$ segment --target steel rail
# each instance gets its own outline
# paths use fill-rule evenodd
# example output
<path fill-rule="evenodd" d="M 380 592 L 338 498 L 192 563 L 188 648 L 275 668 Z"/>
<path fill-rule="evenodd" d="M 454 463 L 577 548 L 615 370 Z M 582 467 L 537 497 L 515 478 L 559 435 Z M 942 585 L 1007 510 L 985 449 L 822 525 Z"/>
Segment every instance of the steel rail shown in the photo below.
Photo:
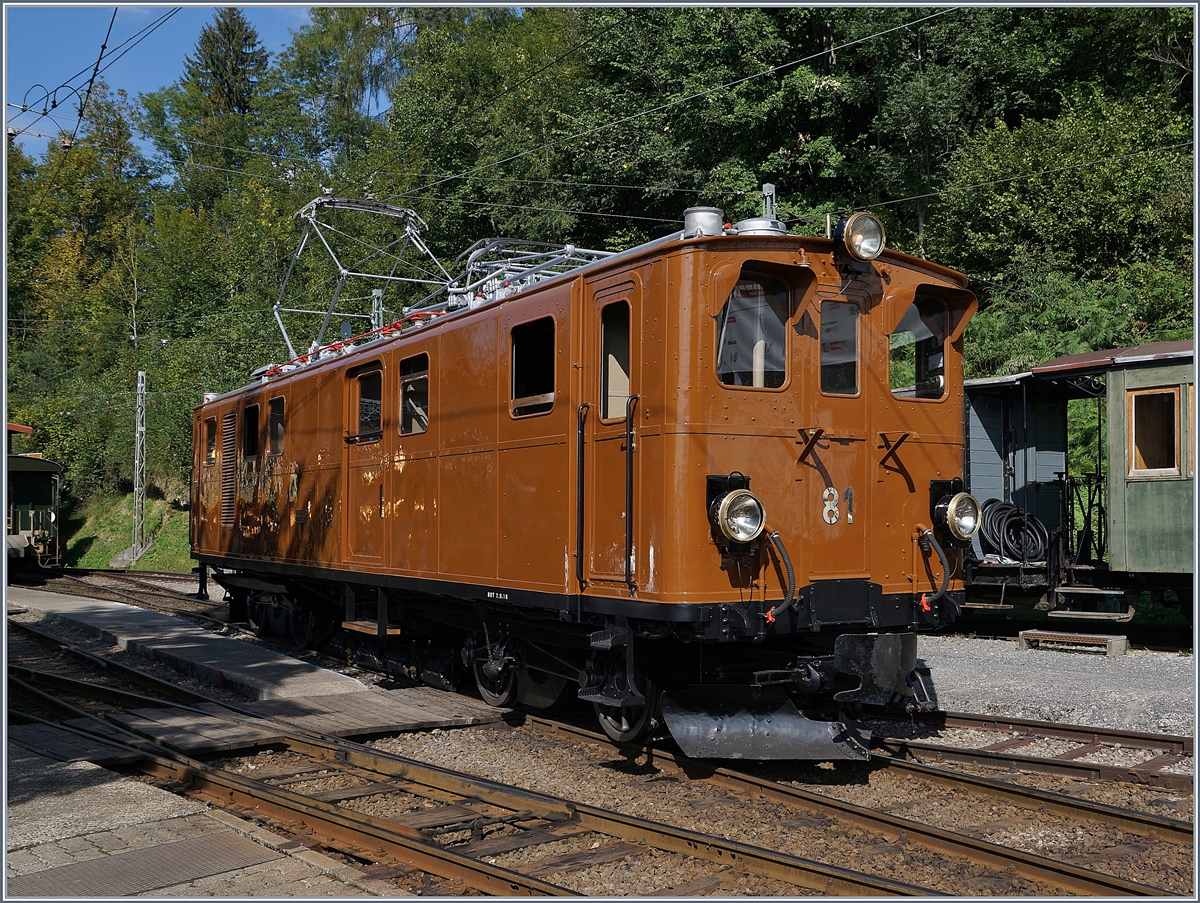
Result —
<path fill-rule="evenodd" d="M 1021 806 L 1035 806 L 1041 810 L 1068 817 L 1085 817 L 1135 833 L 1148 835 L 1157 839 L 1191 846 L 1194 842 L 1194 828 L 1192 823 L 1085 800 L 1078 800 L 1067 795 L 1012 784 L 995 779 L 946 770 L 932 766 L 884 756 L 879 761 L 891 769 L 910 773 L 915 776 L 951 788 L 960 788 L 964 785 L 975 791 Z"/>
<path fill-rule="evenodd" d="M 224 627 L 231 626 L 227 622 L 200 612 L 185 610 L 151 602 L 137 596 L 130 592 L 118 588 L 95 585 L 87 582 L 81 578 L 64 573 L 64 578 L 75 582 L 91 591 L 92 594 L 101 593 L 106 593 L 125 600 L 139 607 L 148 607 L 160 613 L 176 615 L 188 618 L 194 618 Z M 64 592 L 68 594 L 86 597 L 90 594 L 80 591 L 74 591 L 64 586 L 57 589 L 46 590 L 50 592 Z"/>
<path fill-rule="evenodd" d="M 735 769 L 727 768 L 662 750 L 614 743 L 605 736 L 550 720 L 526 715 L 527 722 L 553 733 L 561 733 L 616 747 L 627 755 L 647 754 L 655 761 L 665 761 L 692 777 L 704 779 L 732 790 L 744 792 L 749 789 L 763 798 L 820 814 L 831 812 L 839 819 L 891 838 L 903 837 L 926 848 L 1003 869 L 1009 869 L 1025 878 L 1058 887 L 1073 893 L 1093 895 L 1171 895 L 1167 891 L 999 845 L 839 800 L 835 798 L 766 780 Z M 1089 815 L 1095 804 L 1087 803 Z"/>
<path fill-rule="evenodd" d="M 1194 775 L 1168 772 L 1135 766 L 1120 766 L 1064 758 L 1025 756 L 1006 751 L 984 750 L 952 747 L 940 744 L 917 741 L 873 738 L 873 747 L 885 749 L 892 758 L 900 759 L 914 756 L 928 756 L 940 761 L 1021 770 L 1060 775 L 1082 780 L 1134 783 L 1176 791 L 1190 791 L 1194 784 Z"/>
<path fill-rule="evenodd" d="M 579 896 L 574 891 L 453 852 L 448 848 L 432 843 L 417 829 L 318 800 L 209 765 L 134 731 L 55 699 L 12 676 L 9 683 L 22 693 L 38 699 L 43 705 L 74 717 L 88 718 L 106 724 L 107 730 L 94 732 L 61 724 L 55 727 L 128 749 L 142 756 L 142 772 L 210 793 L 227 802 L 254 808 L 280 818 L 297 819 L 306 827 L 331 839 L 361 847 L 365 841 L 397 861 L 448 879 L 461 879 L 477 890 L 494 895 L 536 895 Z M 123 743 L 112 738 L 113 729 L 129 736 L 133 742 Z"/>
<path fill-rule="evenodd" d="M 295 728 L 274 719 L 229 717 L 233 722 L 253 721 L 259 728 L 268 724 L 290 748 L 320 758 L 334 759 L 339 765 L 360 768 L 387 777 L 396 778 L 516 811 L 527 810 L 544 821 L 578 825 L 592 831 L 719 864 L 739 864 L 759 874 L 819 892 L 852 895 L 892 895 L 929 896 L 932 890 L 806 859 L 557 798 L 373 750 L 356 743 Z M 170 754 L 200 773 L 189 772 L 191 782 L 210 779 L 233 795 L 248 792 L 238 783 L 261 784 L 202 764 L 133 727 L 117 724 L 117 729 Z M 9 676 L 15 689 L 61 711 L 113 724 L 113 719 L 92 715 L 45 694 L 20 679 Z M 351 812 L 333 804 L 309 801 L 323 816 Z M 70 682 L 73 691 L 95 686 L 56 675 L 47 677 Z M 210 717 L 228 717 L 184 706 L 177 707 Z M 393 823 L 364 816 L 374 826 Z M 307 798 L 288 792 L 291 804 Z M 111 743 L 111 736 L 98 732 L 96 736 Z M 129 693 L 139 705 L 145 698 Z M 422 870 L 445 874 L 417 863 Z M 398 826 L 404 833 L 416 830 Z M 124 691 L 108 690 L 106 696 Z M 303 812 L 294 805 L 291 812 Z"/>
<path fill-rule="evenodd" d="M 207 604 L 214 608 L 221 608 L 225 607 L 224 603 L 214 602 L 198 599 L 196 595 L 177 591 L 153 583 L 147 578 L 143 578 L 122 572 L 97 572 L 92 575 L 104 579 L 113 580 L 124 584 L 133 586 L 148 595 L 189 602 Z"/>
<path fill-rule="evenodd" d="M 91 653 L 79 648 L 60 638 L 25 623 L 13 620 L 10 616 L 8 625 L 36 638 L 57 645 L 63 650 L 142 686 L 161 694 L 174 701 L 198 704 L 212 701 L 208 696 L 163 680 L 131 666 L 113 660 L 107 657 Z"/>
<path fill-rule="evenodd" d="M 940 727 L 973 729 L 1002 732 L 1029 733 L 1041 737 L 1070 740 L 1085 743 L 1106 743 L 1134 748 L 1166 748 L 1170 752 L 1189 755 L 1193 753 L 1194 742 L 1192 737 L 1104 728 L 1082 725 L 1061 724 L 962 712 L 917 713 L 910 718 L 918 723 Z M 882 720 L 909 722 L 910 716 L 900 718 L 879 706 L 865 706 L 864 713 Z"/>

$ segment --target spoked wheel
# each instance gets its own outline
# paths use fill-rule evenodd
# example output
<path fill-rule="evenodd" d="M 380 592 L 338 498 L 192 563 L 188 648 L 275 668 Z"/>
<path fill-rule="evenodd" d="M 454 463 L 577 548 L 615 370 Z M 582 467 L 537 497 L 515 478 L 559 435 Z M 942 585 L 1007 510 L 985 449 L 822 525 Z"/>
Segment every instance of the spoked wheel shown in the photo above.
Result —
<path fill-rule="evenodd" d="M 489 678 L 483 671 L 484 662 L 475 661 L 473 665 L 473 671 L 477 688 L 484 702 L 490 706 L 497 707 L 511 707 L 517 699 L 518 691 L 516 673 L 511 667 L 496 678 Z"/>
<path fill-rule="evenodd" d="M 638 675 L 635 682 L 646 701 L 642 704 L 627 706 L 609 706 L 594 702 L 597 718 L 603 732 L 612 740 L 619 743 L 634 743 L 643 739 L 658 725 L 658 715 L 659 693 L 650 680 L 642 675 Z"/>

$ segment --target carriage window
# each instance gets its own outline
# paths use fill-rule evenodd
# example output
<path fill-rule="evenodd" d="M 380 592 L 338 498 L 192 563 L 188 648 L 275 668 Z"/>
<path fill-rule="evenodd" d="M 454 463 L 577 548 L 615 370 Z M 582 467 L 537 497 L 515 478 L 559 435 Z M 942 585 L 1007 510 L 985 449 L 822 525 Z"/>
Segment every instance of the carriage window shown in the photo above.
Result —
<path fill-rule="evenodd" d="M 417 434 L 425 432 L 428 428 L 429 359 L 427 354 L 421 354 L 403 360 L 400 365 L 401 385 L 401 406 L 400 429 L 401 434 Z"/>
<path fill-rule="evenodd" d="M 932 399 L 942 398 L 945 392 L 945 355 L 946 315 L 944 303 L 931 299 L 919 298 L 908 309 L 894 332 L 889 335 L 889 378 L 891 391 L 898 397 Z"/>
<path fill-rule="evenodd" d="M 1151 475 L 1162 476 L 1179 474 L 1178 409 L 1178 388 L 1130 392 L 1129 416 L 1131 441 L 1129 475 Z"/>
<path fill-rule="evenodd" d="M 373 441 L 381 438 L 382 422 L 381 412 L 382 402 L 382 373 L 378 369 L 358 376 L 358 424 L 357 433 L 360 441 Z"/>
<path fill-rule="evenodd" d="M 625 416 L 625 410 L 630 392 L 630 308 L 627 302 L 621 301 L 607 306 L 603 309 L 601 317 L 602 337 L 602 364 L 601 419 L 611 419 Z"/>
<path fill-rule="evenodd" d="M 268 427 L 268 441 L 267 454 L 273 456 L 281 455 L 283 451 L 284 429 L 284 397 L 278 397 L 269 400 Z"/>
<path fill-rule="evenodd" d="M 242 428 L 243 432 L 243 439 L 242 448 L 244 457 L 257 457 L 259 450 L 259 404 L 254 404 L 244 407 Z"/>
<path fill-rule="evenodd" d="M 821 391 L 828 394 L 845 395 L 854 395 L 858 394 L 857 371 L 858 356 L 857 339 L 859 311 L 857 305 L 844 302 L 822 301 L 821 306 L 821 324 L 820 369 Z"/>
<path fill-rule="evenodd" d="M 743 276 L 735 286 L 717 318 L 718 344 L 717 373 L 719 382 L 724 385 L 769 388 L 780 388 L 786 380 L 786 325 L 790 312 L 787 285 L 780 280 L 767 277 L 749 277 Z"/>
<path fill-rule="evenodd" d="M 514 417 L 543 413 L 552 409 L 554 400 L 555 326 L 553 318 L 547 317 L 513 327 L 511 335 L 511 357 L 512 379 L 511 412 Z"/>
<path fill-rule="evenodd" d="M 205 420 L 205 465 L 211 465 L 216 463 L 216 449 L 217 427 L 216 418 L 209 418 Z"/>

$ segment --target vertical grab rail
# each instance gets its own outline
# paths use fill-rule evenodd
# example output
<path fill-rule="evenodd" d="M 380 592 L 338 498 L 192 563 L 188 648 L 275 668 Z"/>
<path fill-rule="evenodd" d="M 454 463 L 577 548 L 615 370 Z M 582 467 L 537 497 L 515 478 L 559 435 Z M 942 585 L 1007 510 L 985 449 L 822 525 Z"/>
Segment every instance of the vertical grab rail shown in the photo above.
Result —
<path fill-rule="evenodd" d="M 585 475 L 584 464 L 585 447 L 584 424 L 586 413 L 590 406 L 586 401 L 579 406 L 577 413 L 577 484 L 576 509 L 577 513 L 576 534 L 576 574 L 577 582 L 581 591 L 585 584 L 583 572 L 584 538 L 585 521 L 584 516 Z"/>
<path fill-rule="evenodd" d="M 631 595 L 636 594 L 637 586 L 633 573 L 633 466 L 636 436 L 633 424 L 633 411 L 640 396 L 635 394 L 627 397 L 625 434 L 626 448 L 626 537 L 625 560 L 625 578 Z"/>

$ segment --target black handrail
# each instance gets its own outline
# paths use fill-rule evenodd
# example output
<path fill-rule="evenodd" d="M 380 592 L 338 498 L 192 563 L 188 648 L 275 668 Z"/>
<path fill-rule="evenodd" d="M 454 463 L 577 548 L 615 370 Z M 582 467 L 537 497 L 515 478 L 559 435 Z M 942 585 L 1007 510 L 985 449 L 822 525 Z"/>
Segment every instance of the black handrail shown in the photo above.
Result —
<path fill-rule="evenodd" d="M 584 548 L 584 535 L 585 523 L 584 516 L 585 474 L 584 465 L 585 447 L 584 424 L 586 413 L 591 404 L 585 402 L 579 406 L 577 413 L 577 489 L 576 576 L 580 591 L 584 586 L 583 564 Z"/>
<path fill-rule="evenodd" d="M 633 482 L 634 474 L 633 465 L 635 446 L 635 432 L 633 424 L 633 411 L 640 396 L 635 394 L 628 397 L 626 407 L 626 424 L 625 429 L 626 451 L 626 529 L 625 574 L 626 582 L 632 595 L 636 594 L 637 586 L 633 573 Z"/>

